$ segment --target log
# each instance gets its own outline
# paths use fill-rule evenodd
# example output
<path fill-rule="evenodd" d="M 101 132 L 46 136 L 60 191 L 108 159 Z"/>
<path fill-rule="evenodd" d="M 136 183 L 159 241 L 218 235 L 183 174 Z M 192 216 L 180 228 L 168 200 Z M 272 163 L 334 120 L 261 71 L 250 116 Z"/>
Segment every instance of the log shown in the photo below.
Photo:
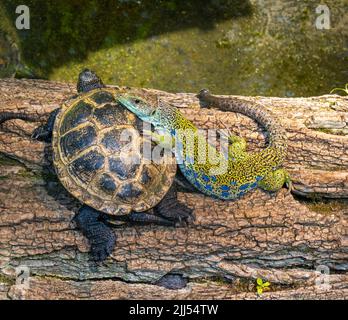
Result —
<path fill-rule="evenodd" d="M 172 228 L 156 226 L 128 226 L 115 229 L 118 238 L 115 250 L 103 264 L 97 264 L 89 259 L 89 244 L 76 228 L 72 219 L 80 205 L 61 185 L 50 168 L 50 148 L 48 144 L 29 139 L 32 130 L 47 119 L 48 114 L 75 92 L 75 85 L 41 80 L 1 79 L 0 84 L 0 112 L 21 112 L 36 118 L 37 122 L 12 120 L 0 125 L 0 299 L 267 299 L 348 299 L 348 293 L 348 117 L 348 98 L 336 95 L 304 98 L 242 97 L 248 100 L 258 102 L 278 116 L 286 128 L 289 141 L 289 153 L 284 167 L 291 173 L 295 190 L 289 195 L 285 189 L 276 194 L 255 190 L 239 200 L 227 202 L 213 199 L 197 193 L 180 192 L 179 199 L 195 210 L 196 222 L 187 228 Z M 201 109 L 194 93 L 171 93 L 150 89 L 120 88 L 141 95 L 145 93 L 161 98 L 181 108 L 182 112 L 200 128 L 227 127 L 248 140 L 248 150 L 258 150 L 265 145 L 265 133 L 255 122 L 241 115 L 210 109 Z M 186 280 L 182 288 L 170 289 L 159 281 L 174 273 Z M 270 290 L 256 295 L 256 278 L 271 282 Z"/>

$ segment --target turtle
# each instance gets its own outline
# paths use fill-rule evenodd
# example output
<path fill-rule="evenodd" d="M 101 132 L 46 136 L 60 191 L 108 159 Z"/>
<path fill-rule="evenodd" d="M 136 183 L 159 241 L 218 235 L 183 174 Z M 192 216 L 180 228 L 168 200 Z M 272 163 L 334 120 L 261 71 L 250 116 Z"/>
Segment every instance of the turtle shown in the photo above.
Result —
<path fill-rule="evenodd" d="M 138 143 L 143 143 L 145 138 L 141 129 L 144 122 L 118 103 L 117 96 L 121 93 L 116 88 L 106 87 L 98 75 L 89 69 L 84 69 L 79 75 L 77 85 L 77 94 L 67 100 L 50 114 L 46 123 L 36 128 L 32 134 L 32 138 L 52 143 L 54 169 L 60 181 L 66 190 L 82 204 L 74 218 L 77 227 L 89 241 L 91 257 L 96 261 L 104 261 L 112 252 L 116 242 L 116 236 L 111 227 L 122 225 L 126 223 L 152 223 L 165 226 L 176 227 L 185 226 L 195 220 L 193 210 L 177 200 L 177 188 L 174 182 L 177 169 L 177 164 L 168 162 L 159 163 L 144 161 L 145 157 L 132 151 L 127 152 L 123 150 L 125 146 L 121 138 L 122 130 L 134 130 L 140 134 L 136 138 Z M 132 156 L 136 161 L 125 161 Z"/>

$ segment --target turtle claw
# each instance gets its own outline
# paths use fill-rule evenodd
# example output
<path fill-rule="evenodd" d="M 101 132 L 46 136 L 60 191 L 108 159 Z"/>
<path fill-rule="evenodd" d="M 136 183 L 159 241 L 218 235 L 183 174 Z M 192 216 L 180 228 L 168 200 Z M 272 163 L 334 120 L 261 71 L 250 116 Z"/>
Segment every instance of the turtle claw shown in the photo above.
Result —
<path fill-rule="evenodd" d="M 107 257 L 108 256 L 105 250 L 103 251 L 99 251 L 93 252 L 92 249 L 90 253 L 91 255 L 90 261 L 92 261 L 99 264 L 100 263 L 102 263 Z"/>
<path fill-rule="evenodd" d="M 194 222 L 196 218 L 193 210 L 183 205 L 182 204 L 182 208 L 180 208 L 181 210 L 176 212 L 176 214 L 178 218 L 177 226 L 180 227 L 186 227 Z"/>
<path fill-rule="evenodd" d="M 155 213 L 160 216 L 170 221 L 173 221 L 176 227 L 184 227 L 191 223 L 195 220 L 195 216 L 192 209 L 181 203 L 177 199 L 177 193 L 175 187 L 176 186 L 172 186 L 160 203 L 154 208 Z"/>
<path fill-rule="evenodd" d="M 112 252 L 112 250 L 110 251 L 106 249 L 101 249 L 103 250 L 94 251 L 91 247 L 91 253 L 90 251 L 91 256 L 91 260 L 97 263 L 103 262 L 109 257 Z"/>
<path fill-rule="evenodd" d="M 165 207 L 162 207 L 156 208 L 156 213 L 157 213 L 161 216 L 169 220 L 174 222 L 176 227 L 187 227 L 187 226 L 195 221 L 195 216 L 192 209 L 191 209 L 183 204 L 176 202 L 177 203 L 172 203 L 172 204 Z"/>
<path fill-rule="evenodd" d="M 105 229 L 102 235 L 98 234 L 97 238 L 89 239 L 91 243 L 91 247 L 90 251 L 92 259 L 96 262 L 100 262 L 104 261 L 107 257 L 111 255 L 115 246 L 116 238 L 115 234 L 108 228 L 108 232 L 104 232 L 106 231 Z"/>

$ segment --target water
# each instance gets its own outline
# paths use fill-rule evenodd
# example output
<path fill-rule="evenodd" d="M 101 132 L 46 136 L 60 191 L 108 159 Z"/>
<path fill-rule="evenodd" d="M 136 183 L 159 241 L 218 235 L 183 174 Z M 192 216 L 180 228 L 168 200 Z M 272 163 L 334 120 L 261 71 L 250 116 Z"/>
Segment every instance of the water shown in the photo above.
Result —
<path fill-rule="evenodd" d="M 105 83 L 154 88 L 170 91 L 196 92 L 204 86 L 216 93 L 276 96 L 308 96 L 328 93 L 333 87 L 341 87 L 348 82 L 348 0 L 325 0 L 330 12 L 330 30 L 318 30 L 314 24 L 318 16 L 315 11 L 320 1 L 268 0 L 152 1 L 121 0 L 117 1 L 99 1 L 65 0 L 55 1 L 39 0 L 31 1 L 3 0 L 0 8 L 9 23 L 0 25 L 7 33 L 11 33 L 21 52 L 21 61 L 36 77 L 73 82 L 82 68 L 88 67 L 100 74 Z M 30 8 L 31 20 L 31 30 L 16 30 L 13 25 L 16 17 L 15 9 L 18 4 L 25 4 Z"/>

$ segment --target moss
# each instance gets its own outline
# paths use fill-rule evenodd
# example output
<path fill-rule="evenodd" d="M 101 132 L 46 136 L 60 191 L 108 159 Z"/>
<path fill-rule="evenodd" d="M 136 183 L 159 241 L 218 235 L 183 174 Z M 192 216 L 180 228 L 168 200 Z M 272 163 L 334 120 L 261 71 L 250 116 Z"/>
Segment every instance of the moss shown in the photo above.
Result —
<path fill-rule="evenodd" d="M 346 133 L 342 130 L 337 129 L 321 128 L 314 128 L 316 129 L 312 129 L 312 130 L 325 133 L 327 134 L 331 134 L 335 135 L 344 136 L 348 134 Z"/>
<path fill-rule="evenodd" d="M 215 285 L 227 287 L 226 286 L 230 287 L 231 292 L 238 294 L 239 293 L 256 293 L 257 292 L 256 288 L 257 284 L 255 279 L 251 278 L 238 278 L 233 280 L 229 280 L 223 277 L 218 277 L 206 277 L 195 279 L 190 280 L 190 282 L 197 283 L 212 283 Z M 271 283 L 268 289 L 263 292 L 272 292 L 296 288 L 295 284 L 291 285 L 285 284 L 273 284 Z M 266 278 L 262 280 L 267 281 Z"/>
<path fill-rule="evenodd" d="M 312 211 L 323 214 L 327 214 L 327 215 L 336 213 L 340 211 L 347 211 L 348 213 L 348 199 L 330 199 L 324 198 L 320 195 L 313 193 L 315 194 L 311 194 L 306 197 L 295 195 L 294 196 L 298 201 L 305 205 Z"/>
<path fill-rule="evenodd" d="M 32 172 L 28 170 L 24 169 L 23 169 L 19 171 L 18 171 L 16 175 L 22 177 L 27 178 L 31 178 L 35 176 L 36 175 Z"/>
<path fill-rule="evenodd" d="M 58 177 L 55 174 L 41 171 L 35 171 L 23 169 L 16 173 L 16 176 L 29 179 L 36 181 L 41 180 L 47 181 L 54 182 L 58 181 Z"/>
<path fill-rule="evenodd" d="M 227 285 L 231 285 L 231 282 L 227 279 L 223 277 L 215 276 L 211 277 L 203 277 L 190 279 L 190 282 L 197 283 L 207 283 L 212 282 L 217 285 L 225 286 Z"/>
<path fill-rule="evenodd" d="M 224 38 L 217 40 L 216 43 L 217 48 L 231 48 L 231 46 L 232 46 L 230 41 L 228 40 L 230 39 Z"/>
<path fill-rule="evenodd" d="M 14 285 L 15 283 L 15 279 L 6 275 L 0 273 L 0 283 L 8 285 Z"/>
<path fill-rule="evenodd" d="M 306 203 L 307 207 L 312 211 L 323 214 L 327 214 L 327 215 L 331 214 L 336 213 L 345 209 L 348 210 L 348 200 L 318 200 L 308 203 Z"/>
<path fill-rule="evenodd" d="M 18 161 L 5 155 L 1 153 L 0 154 L 0 167 L 1 165 L 8 166 L 14 165 L 21 166 L 23 165 Z"/>
<path fill-rule="evenodd" d="M 21 163 L 20 162 L 5 155 L 0 153 L 0 166 L 11 166 L 20 167 L 20 168 L 15 174 L 11 173 L 10 175 L 0 175 L 0 180 L 10 179 L 10 178 L 14 176 L 27 179 L 38 180 L 51 181 L 55 182 L 58 181 L 58 176 L 57 178 L 56 174 L 52 173 L 47 170 L 39 171 L 32 170 L 27 168 Z"/>
<path fill-rule="evenodd" d="M 240 279 L 236 279 L 232 284 L 232 288 L 237 292 L 255 292 L 256 290 L 255 282 L 248 278 L 238 278 Z"/>

